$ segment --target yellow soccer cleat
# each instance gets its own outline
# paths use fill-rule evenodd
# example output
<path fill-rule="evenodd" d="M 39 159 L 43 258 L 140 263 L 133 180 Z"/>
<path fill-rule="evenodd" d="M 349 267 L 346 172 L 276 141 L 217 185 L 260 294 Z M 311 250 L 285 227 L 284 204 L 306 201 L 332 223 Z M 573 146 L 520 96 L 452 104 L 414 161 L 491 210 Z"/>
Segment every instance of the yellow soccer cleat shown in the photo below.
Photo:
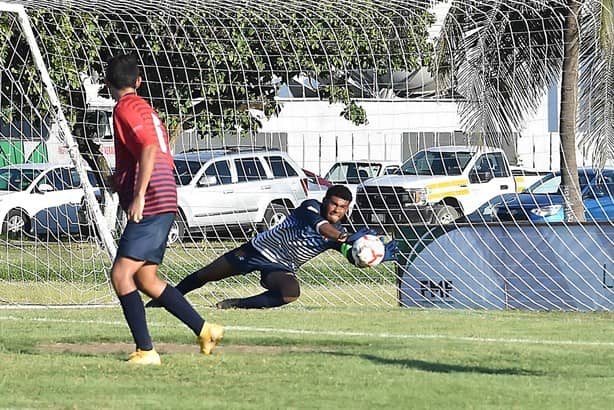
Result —
<path fill-rule="evenodd" d="M 216 345 L 218 341 L 222 339 L 224 334 L 224 328 L 218 324 L 210 323 L 206 322 L 204 325 L 198 338 L 202 354 L 209 355 Z"/>
<path fill-rule="evenodd" d="M 161 365 L 161 360 L 159 355 L 154 349 L 150 350 L 145 350 L 137 349 L 136 351 L 130 354 L 127 360 L 129 364 L 148 365 Z"/>

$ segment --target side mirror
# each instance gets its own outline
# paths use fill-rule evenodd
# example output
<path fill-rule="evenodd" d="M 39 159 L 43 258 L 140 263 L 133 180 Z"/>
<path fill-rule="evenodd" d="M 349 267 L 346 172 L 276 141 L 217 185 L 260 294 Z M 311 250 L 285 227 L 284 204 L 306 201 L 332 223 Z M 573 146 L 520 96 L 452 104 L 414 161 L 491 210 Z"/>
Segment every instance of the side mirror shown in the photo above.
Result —
<path fill-rule="evenodd" d="M 200 187 L 204 187 L 217 185 L 218 183 L 217 177 L 215 176 L 203 175 L 198 181 L 197 185 Z"/>
<path fill-rule="evenodd" d="M 37 188 L 38 192 L 43 193 L 54 191 L 54 189 L 50 184 L 42 183 L 44 184 L 40 184 Z"/>

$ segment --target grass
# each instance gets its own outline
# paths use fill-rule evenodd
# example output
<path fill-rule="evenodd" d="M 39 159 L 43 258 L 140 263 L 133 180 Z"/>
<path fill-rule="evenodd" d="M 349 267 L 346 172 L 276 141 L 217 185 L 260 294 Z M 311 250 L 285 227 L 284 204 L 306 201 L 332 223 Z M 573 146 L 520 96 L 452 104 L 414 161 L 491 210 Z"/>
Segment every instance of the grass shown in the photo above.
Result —
<path fill-rule="evenodd" d="M 227 326 L 226 336 L 215 355 L 205 357 L 198 355 L 191 332 L 163 310 L 147 310 L 151 332 L 162 353 L 163 366 L 156 368 L 130 367 L 123 360 L 132 348 L 130 336 L 118 307 L 95 309 L 0 309 L 0 408 L 69 408 L 84 409 L 165 408 L 298 409 L 444 408 L 601 409 L 610 407 L 614 397 L 611 386 L 614 381 L 614 313 L 463 311 L 418 310 L 389 307 L 349 307 L 325 308 L 306 305 L 259 311 L 219 311 L 202 307 L 198 308 L 207 318 Z"/>

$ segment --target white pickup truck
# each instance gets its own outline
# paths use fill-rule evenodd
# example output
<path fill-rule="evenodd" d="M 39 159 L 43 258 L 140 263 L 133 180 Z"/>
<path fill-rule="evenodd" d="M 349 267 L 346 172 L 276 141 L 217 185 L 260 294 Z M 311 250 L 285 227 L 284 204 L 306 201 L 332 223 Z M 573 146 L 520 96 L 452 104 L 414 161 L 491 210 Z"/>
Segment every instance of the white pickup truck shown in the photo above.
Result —
<path fill-rule="evenodd" d="M 367 180 L 356 189 L 356 204 L 351 216 L 353 224 L 381 227 L 387 230 L 401 224 L 448 224 L 460 217 L 471 213 L 488 200 L 498 195 L 516 192 L 517 185 L 504 152 L 497 148 L 470 146 L 446 146 L 426 149 L 418 152 L 404 163 L 397 174 L 378 177 Z"/>

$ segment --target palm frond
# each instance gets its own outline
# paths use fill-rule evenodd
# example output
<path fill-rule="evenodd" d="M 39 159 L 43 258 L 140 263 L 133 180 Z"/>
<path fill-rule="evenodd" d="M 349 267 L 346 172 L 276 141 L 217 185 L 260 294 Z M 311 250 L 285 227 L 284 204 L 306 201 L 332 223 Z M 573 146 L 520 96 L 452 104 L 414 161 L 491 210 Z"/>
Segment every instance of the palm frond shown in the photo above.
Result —
<path fill-rule="evenodd" d="M 548 87 L 557 82 L 560 75 L 563 54 L 562 41 L 564 6 L 559 2 L 528 1 L 514 2 L 494 0 L 488 1 L 453 1 L 450 14 L 444 23 L 444 36 L 438 44 L 438 80 L 451 86 L 464 98 L 459 103 L 459 112 L 463 128 L 467 133 L 482 135 L 484 144 L 499 145 L 502 139 L 511 140 L 512 134 L 522 127 L 526 114 L 537 110 Z"/>
<path fill-rule="evenodd" d="M 595 1 L 585 4 L 581 25 L 581 39 L 578 126 L 581 135 L 578 145 L 590 153 L 596 166 L 603 166 L 609 160 L 614 160 L 614 42 L 608 39 L 614 29 L 610 25 L 608 34 L 608 28 L 603 27 L 604 22 L 612 24 L 612 8 L 602 7 L 605 3 L 613 0 Z M 609 13 L 608 17 L 602 14 Z"/>

